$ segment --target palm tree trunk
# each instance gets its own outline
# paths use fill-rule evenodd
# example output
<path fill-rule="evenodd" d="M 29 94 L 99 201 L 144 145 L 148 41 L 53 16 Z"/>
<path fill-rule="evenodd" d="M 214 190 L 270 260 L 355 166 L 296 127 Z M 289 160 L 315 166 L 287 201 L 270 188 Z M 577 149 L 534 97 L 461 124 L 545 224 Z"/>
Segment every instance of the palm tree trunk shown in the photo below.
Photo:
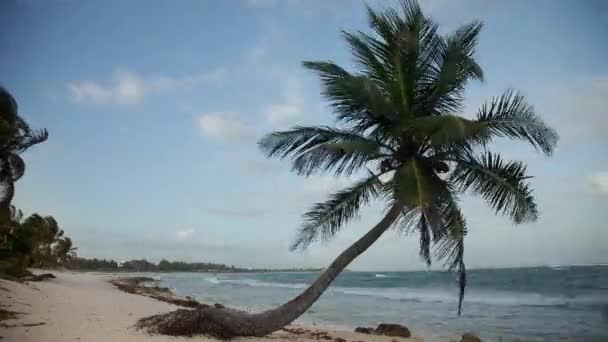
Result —
<path fill-rule="evenodd" d="M 305 312 L 324 292 L 338 275 L 358 256 L 368 249 L 394 222 L 398 217 L 402 209 L 401 205 L 396 202 L 376 225 L 362 237 L 340 254 L 324 272 L 305 290 L 299 295 L 290 301 L 277 308 L 262 312 L 253 314 L 226 308 L 219 309 L 213 308 L 207 308 L 196 310 L 178 310 L 174 312 L 142 319 L 139 323 L 140 327 L 149 329 L 150 331 L 172 335 L 193 334 L 193 325 L 198 324 L 197 332 L 213 334 L 220 337 L 249 336 L 264 336 L 280 329 L 291 323 Z"/>
<path fill-rule="evenodd" d="M 402 209 L 400 205 L 395 204 L 387 213 L 381 221 L 367 233 L 339 255 L 325 271 L 303 292 L 292 300 L 277 308 L 260 313 L 256 315 L 257 327 L 255 336 L 263 336 L 280 329 L 294 321 L 312 306 L 325 291 L 339 274 L 356 258 L 370 247 L 393 223 L 399 215 Z"/>

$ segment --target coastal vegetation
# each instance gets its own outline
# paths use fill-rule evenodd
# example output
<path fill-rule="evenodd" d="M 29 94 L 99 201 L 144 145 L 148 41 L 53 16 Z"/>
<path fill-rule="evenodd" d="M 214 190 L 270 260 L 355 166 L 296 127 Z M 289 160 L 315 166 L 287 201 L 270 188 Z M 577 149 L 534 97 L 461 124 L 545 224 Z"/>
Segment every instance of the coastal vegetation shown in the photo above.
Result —
<path fill-rule="evenodd" d="M 469 23 L 446 35 L 439 34 L 437 23 L 423 13 L 416 1 L 402 1 L 400 7 L 379 12 L 368 7 L 368 19 L 372 32 L 343 32 L 358 70 L 351 72 L 329 61 L 306 61 L 303 66 L 320 76 L 323 94 L 333 109 L 336 125 L 298 127 L 269 134 L 260 140 L 259 146 L 268 157 L 290 160 L 294 172 L 306 176 L 323 173 L 360 178 L 350 186 L 331 195 L 327 201 L 313 205 L 303 216 L 304 222 L 292 246 L 294 250 L 304 249 L 316 241 L 331 239 L 359 214 L 361 208 L 374 202 L 385 206 L 384 214 L 378 223 L 339 255 L 317 279 L 298 296 L 277 308 L 258 313 L 251 313 L 225 308 L 204 307 L 191 310 L 183 309 L 142 319 L 138 326 L 153 332 L 174 335 L 208 334 L 222 337 L 239 336 L 262 336 L 282 328 L 302 315 L 324 292 L 341 272 L 388 230 L 417 234 L 420 242 L 420 256 L 429 265 L 434 257 L 458 274 L 459 294 L 458 312 L 460 313 L 466 285 L 465 248 L 467 224 L 459 203 L 464 194 L 471 194 L 484 199 L 494 213 L 507 216 L 516 224 L 536 221 L 539 214 L 524 162 L 508 160 L 490 148 L 497 139 L 504 138 L 523 141 L 545 155 L 552 155 L 558 140 L 556 132 L 545 124 L 522 94 L 510 89 L 485 103 L 471 116 L 462 115 L 466 86 L 472 81 L 483 81 L 484 74 L 474 55 L 482 25 L 479 21 Z"/>
<path fill-rule="evenodd" d="M 30 276 L 27 267 L 53 267 L 64 264 L 71 258 L 75 257 L 75 249 L 70 238 L 64 235 L 57 222 L 52 216 L 42 216 L 36 213 L 24 218 L 23 212 L 11 205 L 15 192 L 15 183 L 25 174 L 26 164 L 20 155 L 31 147 L 47 140 L 48 132 L 44 129 L 38 130 L 32 129 L 26 121 L 19 115 L 17 103 L 11 94 L 4 88 L 0 87 L 0 276 L 19 277 Z"/>

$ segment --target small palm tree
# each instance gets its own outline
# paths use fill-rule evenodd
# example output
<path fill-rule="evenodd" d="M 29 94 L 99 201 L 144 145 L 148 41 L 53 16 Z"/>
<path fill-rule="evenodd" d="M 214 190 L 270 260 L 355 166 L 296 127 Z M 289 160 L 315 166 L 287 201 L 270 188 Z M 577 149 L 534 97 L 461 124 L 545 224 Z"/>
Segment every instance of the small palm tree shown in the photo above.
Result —
<path fill-rule="evenodd" d="M 265 136 L 259 144 L 267 156 L 291 160 L 293 171 L 306 176 L 321 172 L 332 172 L 336 175 L 362 175 L 351 187 L 333 193 L 326 202 L 315 204 L 304 216 L 304 223 L 291 248 L 305 248 L 315 241 L 331 239 L 357 215 L 360 209 L 374 200 L 382 200 L 387 208 L 382 219 L 362 237 L 340 254 L 322 274 L 300 295 L 280 307 L 257 314 L 250 314 L 228 309 L 200 309 L 196 315 L 180 311 L 141 320 L 140 325 L 150 327 L 152 331 L 171 334 L 200 332 L 221 335 L 264 335 L 284 327 L 305 312 L 322 294 L 339 274 L 391 227 L 404 231 L 418 231 L 420 238 L 420 256 L 431 263 L 431 246 L 434 241 L 436 256 L 460 273 L 460 311 L 466 283 L 464 244 L 467 228 L 459 203 L 460 196 L 468 192 L 482 197 L 496 213 L 506 214 L 516 223 L 536 221 L 538 214 L 524 163 L 507 160 L 488 149 L 497 137 L 523 140 L 549 156 L 558 141 L 557 133 L 545 125 L 522 95 L 509 90 L 485 104 L 479 109 L 475 118 L 469 119 L 459 115 L 463 105 L 465 87 L 470 80 L 483 80 L 483 71 L 473 57 L 482 24 L 475 22 L 461 27 L 450 35 L 442 36 L 437 33 L 437 26 L 414 1 L 403 1 L 400 11 L 391 9 L 379 14 L 368 7 L 368 16 L 374 35 L 344 32 L 344 37 L 350 46 L 360 72 L 352 73 L 331 62 L 304 62 L 304 66 L 320 75 L 324 95 L 333 107 L 337 121 L 336 126 L 297 127 Z"/>
<path fill-rule="evenodd" d="M 10 93 L 0 86 L 0 184 L 3 190 L 0 194 L 0 208 L 3 212 L 2 216 L 6 216 L 11 202 L 14 195 L 14 183 L 24 175 L 25 171 L 25 163 L 19 155 L 32 146 L 45 141 L 48 137 L 48 133 L 45 129 L 39 130 L 33 130 L 27 123 L 18 113 L 18 107 L 16 102 Z"/>
<path fill-rule="evenodd" d="M 60 237 L 55 240 L 52 248 L 54 252 L 52 252 L 54 259 L 53 261 L 58 263 L 64 267 L 68 261 L 76 257 L 76 252 L 77 248 L 73 247 L 72 240 L 68 237 Z"/>

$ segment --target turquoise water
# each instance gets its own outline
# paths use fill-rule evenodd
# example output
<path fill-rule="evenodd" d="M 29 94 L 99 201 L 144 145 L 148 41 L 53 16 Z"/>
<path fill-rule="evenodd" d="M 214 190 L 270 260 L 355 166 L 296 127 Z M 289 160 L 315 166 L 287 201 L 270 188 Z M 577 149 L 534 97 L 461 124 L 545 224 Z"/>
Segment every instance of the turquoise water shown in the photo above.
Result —
<path fill-rule="evenodd" d="M 505 269 L 471 270 L 468 274 L 468 285 L 462 316 L 457 316 L 457 290 L 455 274 L 439 271 L 397 272 L 346 272 L 340 275 L 318 302 L 300 319 L 299 323 L 333 326 L 351 329 L 357 326 L 372 326 L 382 322 L 405 324 L 417 335 L 446 341 L 466 331 L 474 331 L 487 341 L 608 341 L 608 266 L 574 266 L 553 268 L 548 267 Z M 287 273 L 218 274 L 192 273 L 157 274 L 164 286 L 169 286 L 181 295 L 189 295 L 209 304 L 217 302 L 252 310 L 263 310 L 279 305 L 292 298 L 316 278 L 316 273 Z"/>

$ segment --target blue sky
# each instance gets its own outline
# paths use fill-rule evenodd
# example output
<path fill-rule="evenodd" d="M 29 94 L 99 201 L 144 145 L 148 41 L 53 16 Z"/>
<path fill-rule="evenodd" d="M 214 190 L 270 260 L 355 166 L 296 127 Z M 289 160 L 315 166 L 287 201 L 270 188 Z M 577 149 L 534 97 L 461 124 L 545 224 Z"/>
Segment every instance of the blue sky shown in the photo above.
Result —
<path fill-rule="evenodd" d="M 381 207 L 371 206 L 330 244 L 315 246 L 305 253 L 290 253 L 287 248 L 300 222 L 300 214 L 313 203 L 350 181 L 326 176 L 303 178 L 290 174 L 287 163 L 265 160 L 254 144 L 264 133 L 298 124 L 330 124 L 332 120 L 314 76 L 299 67 L 302 60 L 330 60 L 352 68 L 348 49 L 340 37 L 340 30 L 367 30 L 363 1 L 250 0 L 216 1 L 58 1 L 12 0 L 0 2 L 0 82 L 16 96 L 22 114 L 36 127 L 47 127 L 51 139 L 24 154 L 29 170 L 18 184 L 14 204 L 26 211 L 54 215 L 79 247 L 80 255 L 94 257 L 202 260 L 257 267 L 324 266 L 376 221 Z M 555 157 L 548 159 L 517 143 L 501 142 L 497 146 L 506 156 L 528 161 L 542 216 L 538 223 L 514 227 L 506 218 L 495 217 L 480 200 L 466 199 L 465 207 L 471 231 L 467 239 L 467 261 L 472 267 L 596 263 L 608 263 L 608 212 L 608 72 L 606 36 L 608 29 L 608 3 L 601 1 L 557 1 L 427 0 L 422 6 L 447 32 L 476 18 L 485 22 L 477 54 L 487 81 L 469 86 L 465 115 L 472 115 L 481 103 L 511 87 L 522 91 L 544 119 L 558 130 L 562 138 Z M 418 256 L 417 237 L 389 233 L 351 266 L 355 269 L 424 269 Z M 371 1 L 372 6 L 390 6 L 395 1 Z"/>

